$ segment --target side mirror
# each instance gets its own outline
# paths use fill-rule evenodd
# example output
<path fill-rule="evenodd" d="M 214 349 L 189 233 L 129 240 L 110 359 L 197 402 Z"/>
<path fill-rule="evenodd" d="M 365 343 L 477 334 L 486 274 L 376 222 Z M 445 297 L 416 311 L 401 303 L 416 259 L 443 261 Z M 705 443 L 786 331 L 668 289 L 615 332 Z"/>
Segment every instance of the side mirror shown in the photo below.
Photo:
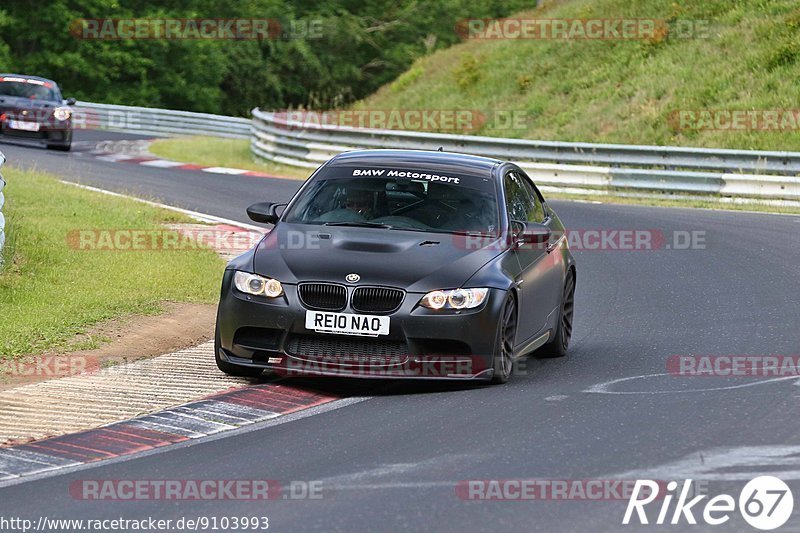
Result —
<path fill-rule="evenodd" d="M 514 222 L 514 224 L 520 228 L 519 231 L 515 233 L 515 238 L 516 242 L 523 245 L 528 244 L 543 244 L 548 243 L 552 234 L 552 230 L 544 224 L 532 222 Z"/>
<path fill-rule="evenodd" d="M 276 224 L 280 216 L 277 212 L 278 208 L 286 206 L 288 204 L 283 204 L 268 202 L 261 202 L 250 205 L 246 210 L 248 215 L 251 220 L 258 222 L 270 224 Z"/>
<path fill-rule="evenodd" d="M 76 104 L 76 99 L 72 97 L 65 99 L 65 104 L 69 106 L 72 106 Z"/>

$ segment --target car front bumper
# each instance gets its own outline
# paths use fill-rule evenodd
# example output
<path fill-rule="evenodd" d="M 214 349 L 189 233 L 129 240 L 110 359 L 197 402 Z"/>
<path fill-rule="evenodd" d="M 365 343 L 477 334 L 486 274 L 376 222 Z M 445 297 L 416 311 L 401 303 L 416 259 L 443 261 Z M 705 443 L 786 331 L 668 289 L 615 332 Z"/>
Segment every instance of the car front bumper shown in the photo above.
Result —
<path fill-rule="evenodd" d="M 284 285 L 284 296 L 272 300 L 243 294 L 232 287 L 233 270 L 227 270 L 224 277 L 217 319 L 217 338 L 220 358 L 235 365 L 268 369 L 284 375 L 297 376 L 319 375 L 379 379 L 394 379 L 398 378 L 476 380 L 491 379 L 493 372 L 493 358 L 500 315 L 506 294 L 503 290 L 491 289 L 484 303 L 479 308 L 460 311 L 434 311 L 417 305 L 423 294 L 407 293 L 400 308 L 390 315 L 390 334 L 377 337 L 317 333 L 304 327 L 307 309 L 301 304 L 295 285 Z M 342 313 L 357 313 L 348 307 Z"/>
<path fill-rule="evenodd" d="M 10 128 L 7 120 L 0 122 L 0 139 L 5 139 L 17 141 L 25 141 L 38 144 L 51 145 L 66 145 L 71 143 L 72 137 L 72 127 L 70 123 L 66 123 L 59 125 L 48 123 L 38 123 L 40 128 L 36 131 Z"/>

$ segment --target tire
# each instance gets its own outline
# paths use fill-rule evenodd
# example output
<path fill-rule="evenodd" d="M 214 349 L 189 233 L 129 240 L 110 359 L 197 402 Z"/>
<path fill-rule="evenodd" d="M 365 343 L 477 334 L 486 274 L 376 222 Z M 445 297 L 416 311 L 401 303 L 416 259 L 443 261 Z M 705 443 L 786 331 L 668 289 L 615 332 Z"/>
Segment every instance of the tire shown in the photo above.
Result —
<path fill-rule="evenodd" d="M 263 372 L 263 369 L 236 365 L 223 360 L 220 357 L 220 345 L 218 331 L 215 335 L 214 353 L 217 366 L 222 372 L 230 376 L 237 377 L 248 377 L 252 378 L 260 376 Z"/>
<path fill-rule="evenodd" d="M 570 269 L 565 284 L 560 309 L 558 324 L 553 339 L 543 346 L 536 355 L 542 358 L 554 358 L 566 356 L 568 350 L 573 328 L 574 308 L 575 276 Z"/>
<path fill-rule="evenodd" d="M 60 145 L 55 144 L 51 144 L 47 145 L 47 149 L 61 151 L 67 152 L 71 150 L 71 142 L 70 144 Z"/>
<path fill-rule="evenodd" d="M 502 384 L 507 382 L 513 373 L 514 369 L 514 359 L 513 355 L 514 341 L 517 325 L 517 315 L 516 304 L 513 296 L 509 294 L 505 301 L 501 315 L 498 324 L 498 331 L 495 346 L 495 351 L 493 359 L 493 366 L 494 372 L 490 383 L 497 384 Z"/>

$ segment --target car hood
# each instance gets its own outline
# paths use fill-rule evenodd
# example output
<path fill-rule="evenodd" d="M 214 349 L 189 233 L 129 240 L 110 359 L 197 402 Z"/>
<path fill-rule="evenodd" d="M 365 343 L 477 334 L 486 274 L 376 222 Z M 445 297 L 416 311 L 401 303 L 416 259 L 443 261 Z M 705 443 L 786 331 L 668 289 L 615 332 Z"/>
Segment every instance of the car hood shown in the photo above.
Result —
<path fill-rule="evenodd" d="M 478 238 L 455 235 L 369 228 L 337 227 L 321 228 L 281 223 L 260 242 L 254 254 L 254 272 L 277 279 L 284 283 L 296 283 L 304 281 L 326 281 L 345 284 L 348 273 L 360 275 L 359 285 L 376 285 L 398 287 L 408 291 L 422 293 L 437 289 L 455 288 L 461 286 L 483 266 L 497 256 L 500 251 L 496 238 Z"/>

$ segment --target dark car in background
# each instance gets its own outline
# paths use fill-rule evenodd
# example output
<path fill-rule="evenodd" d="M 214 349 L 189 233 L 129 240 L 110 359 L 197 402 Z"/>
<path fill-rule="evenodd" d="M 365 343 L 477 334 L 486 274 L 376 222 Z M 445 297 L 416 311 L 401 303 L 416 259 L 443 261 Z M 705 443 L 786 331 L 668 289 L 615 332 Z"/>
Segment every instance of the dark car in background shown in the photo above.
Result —
<path fill-rule="evenodd" d="M 58 86 L 54 81 L 40 77 L 14 74 L 0 74 L 0 140 L 22 140 L 34 142 L 52 149 L 66 151 L 70 150 L 72 141 L 72 106 L 76 102 L 72 98 L 64 100 Z"/>
<path fill-rule="evenodd" d="M 229 375 L 254 376 L 266 368 L 289 375 L 319 375 L 380 378 L 412 378 L 507 381 L 513 372 L 515 360 L 533 352 L 547 356 L 565 356 L 572 331 L 576 270 L 561 221 L 520 166 L 499 160 L 453 153 L 404 150 L 368 150 L 342 153 L 321 166 L 296 194 L 280 216 L 278 204 L 262 203 L 247 208 L 252 220 L 276 225 L 254 249 L 230 262 L 225 272 L 218 311 L 215 354 L 218 367 Z"/>

